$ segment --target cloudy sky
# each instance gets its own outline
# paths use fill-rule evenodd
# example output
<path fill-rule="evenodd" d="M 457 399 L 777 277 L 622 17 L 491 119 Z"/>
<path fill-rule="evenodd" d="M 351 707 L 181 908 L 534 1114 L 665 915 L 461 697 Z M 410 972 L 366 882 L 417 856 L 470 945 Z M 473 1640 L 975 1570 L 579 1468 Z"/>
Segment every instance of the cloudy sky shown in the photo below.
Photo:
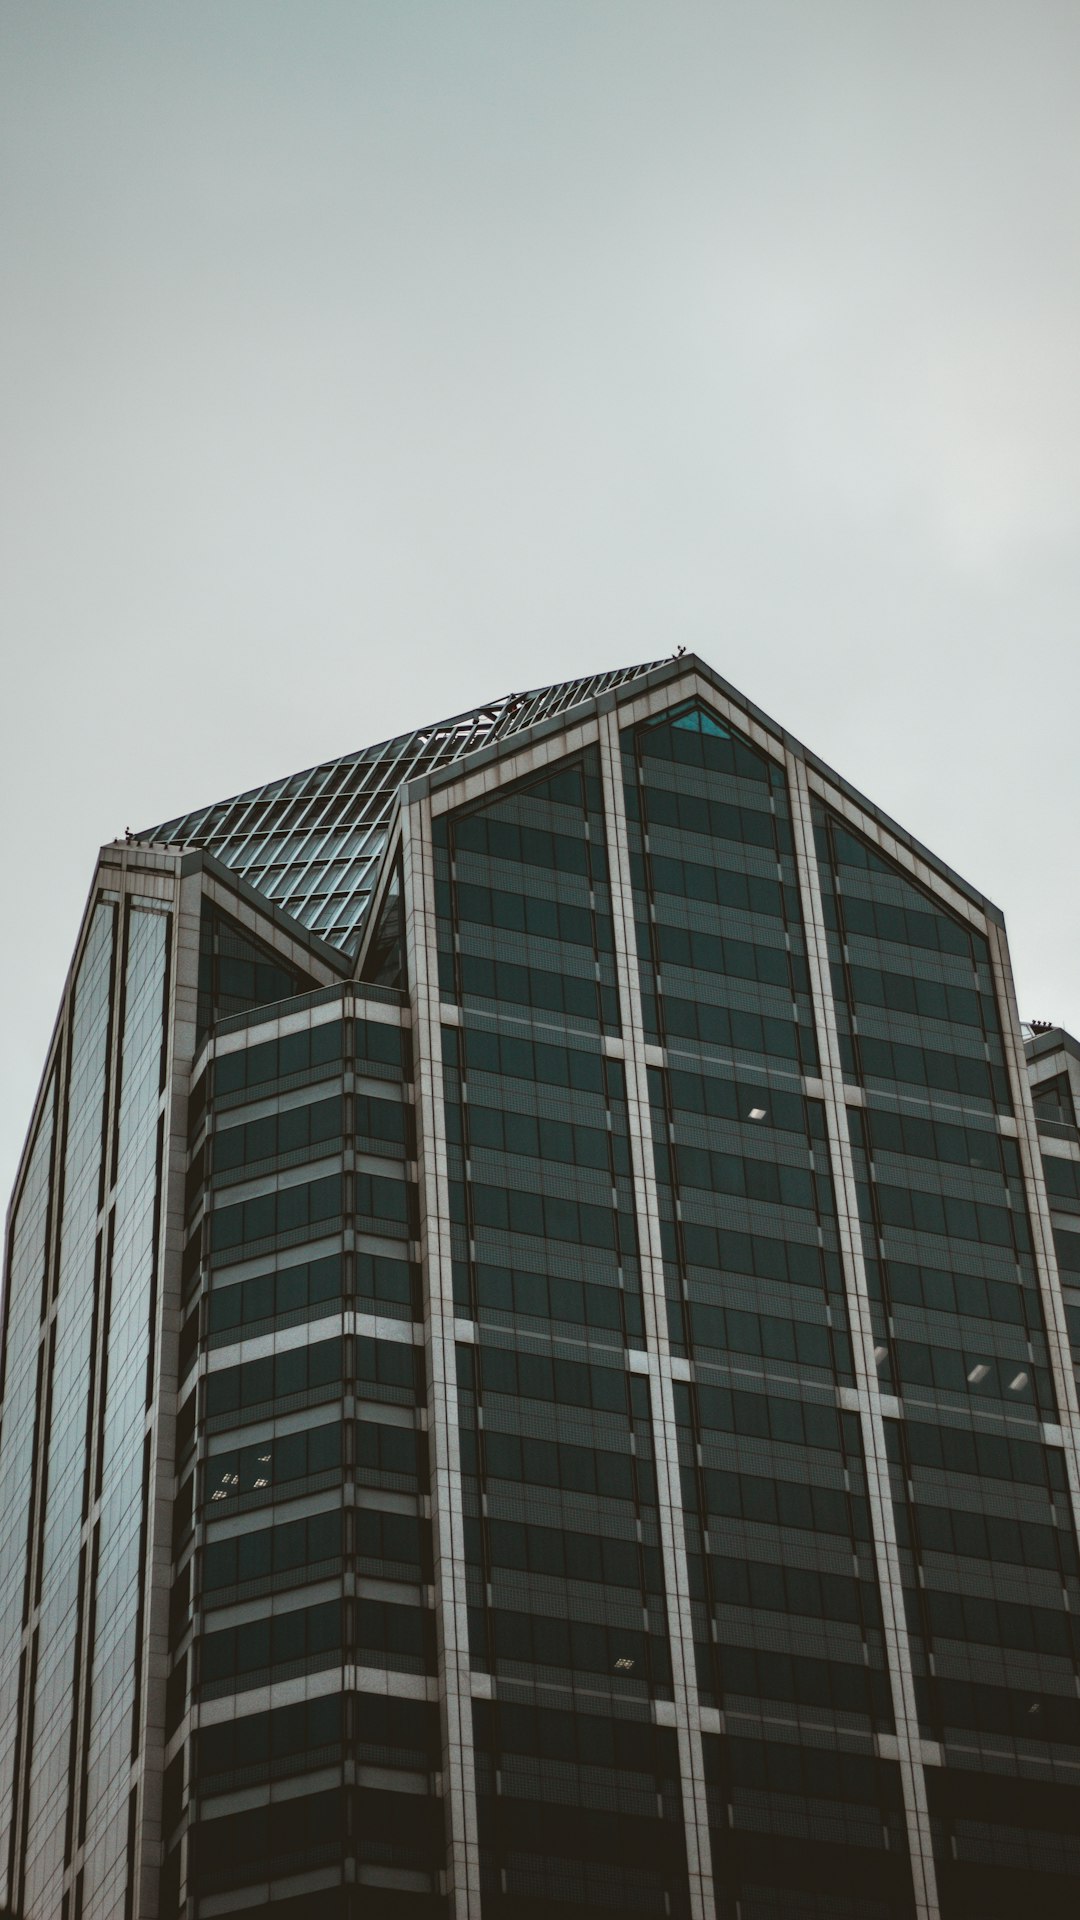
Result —
<path fill-rule="evenodd" d="M 1080 568 L 1080 7 L 1070 0 L 475 0 L 7 1 L 0 19 L 0 610 L 5 656 L 2 769 L 8 840 L 0 1186 L 9 1187 L 98 846 L 117 834 L 515 688 L 693 648 L 1004 906 L 1024 1013 L 1080 1027 L 1080 919 L 1076 887 Z"/>

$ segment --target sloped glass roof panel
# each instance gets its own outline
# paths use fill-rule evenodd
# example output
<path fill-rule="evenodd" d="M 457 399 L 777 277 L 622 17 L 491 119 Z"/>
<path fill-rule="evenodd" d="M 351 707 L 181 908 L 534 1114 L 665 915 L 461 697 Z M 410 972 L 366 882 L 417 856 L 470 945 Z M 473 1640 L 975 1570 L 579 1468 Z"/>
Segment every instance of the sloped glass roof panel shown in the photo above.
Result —
<path fill-rule="evenodd" d="M 657 661 L 518 693 L 511 693 L 478 708 L 193 811 L 138 834 L 137 838 L 199 847 L 207 850 L 327 942 L 350 954 L 356 953 L 383 850 L 395 796 L 403 782 L 452 764 L 467 755 L 575 707 L 652 670 Z"/>

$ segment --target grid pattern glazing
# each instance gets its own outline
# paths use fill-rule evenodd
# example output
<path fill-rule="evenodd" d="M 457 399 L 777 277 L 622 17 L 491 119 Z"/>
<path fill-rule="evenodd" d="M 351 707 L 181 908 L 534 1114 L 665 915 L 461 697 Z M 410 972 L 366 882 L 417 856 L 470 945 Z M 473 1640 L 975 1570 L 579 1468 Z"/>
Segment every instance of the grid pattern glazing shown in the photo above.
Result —
<path fill-rule="evenodd" d="M 942 1915 L 998 1915 L 1027 1902 L 1043 1914 L 1063 1915 L 1075 1907 L 1080 1851 L 1071 1835 L 1080 1816 L 1080 1790 L 1069 1783 L 1080 1763 L 1080 1567 L 1061 1448 L 1044 1443 L 1058 1421 L 1023 1173 L 1013 1119 L 988 943 L 822 806 L 814 822 L 844 1076 L 862 1089 L 848 1117 L 879 1380 L 903 1415 L 885 1420 L 902 1585 L 921 1731 L 940 1745 L 948 1765 L 926 1771 Z M 1057 1775 L 1060 1787 L 1033 1789 Z"/>
<path fill-rule="evenodd" d="M 60 1912 L 64 1868 L 72 1846 L 68 1810 L 73 1784 L 70 1767 L 72 1702 L 81 1669 L 79 1599 L 82 1576 L 81 1528 L 88 1506 L 87 1416 L 93 1354 L 93 1331 L 103 1249 L 97 1218 L 103 1195 L 105 1102 L 110 1042 L 110 1010 L 116 907 L 103 902 L 96 908 L 75 992 L 72 1026 L 59 1267 L 48 1386 L 47 1493 L 40 1550 L 40 1622 L 36 1636 L 23 1905 L 29 1913 Z"/>
<path fill-rule="evenodd" d="M 201 1907 L 251 1899 L 269 1876 L 283 1899 L 293 1884 L 307 1914 L 343 1912 L 342 1877 L 397 1890 L 414 1920 L 439 1920 L 446 1909 L 437 1889 L 445 1858 L 437 1707 L 421 1697 L 435 1668 L 425 1382 L 412 1320 L 420 1302 L 415 1262 L 416 1202 L 406 1166 L 416 1152 L 408 1088 L 409 1038 L 396 1017 L 366 1019 L 361 989 L 343 989 L 337 1006 L 316 995 L 309 1024 L 267 1040 L 253 1019 L 240 1048 L 215 1058 L 198 1090 L 188 1205 L 191 1242 L 204 1256 L 192 1270 L 182 1365 L 188 1370 L 202 1348 L 211 1358 L 202 1398 L 200 1462 L 190 1477 L 176 1553 L 174 1714 L 198 1697 L 204 1722 L 195 1751 L 179 1756 L 167 1789 L 167 1841 L 182 1811 L 185 1776 L 192 1781 L 197 1810 L 186 1849 L 186 1883 Z M 382 1697 L 342 1687 L 345 1666 L 392 1676 Z M 267 1688 L 302 1679 L 305 1700 L 266 1707 Z M 187 1647 L 190 1598 L 198 1611 L 194 1658 Z"/>
<path fill-rule="evenodd" d="M 818 1060 L 786 778 L 777 764 L 713 712 L 691 702 L 622 736 L 630 859 L 647 1032 L 665 1061 L 649 1068 L 650 1109 L 671 1350 L 691 1363 L 674 1387 L 698 1700 L 723 1712 L 726 1738 L 706 1737 L 704 1757 L 717 1908 L 724 1915 L 790 1913 L 911 1914 L 912 1896 L 899 1769 L 876 1758 L 875 1739 L 895 1730 L 859 1417 L 837 1401 L 855 1382 L 824 1107 L 802 1089 Z"/>
<path fill-rule="evenodd" d="M 578 1920 L 598 1911 L 684 1916 L 690 1911 L 676 1735 L 653 1723 L 653 1702 L 673 1700 L 649 1380 L 628 1370 L 629 1353 L 645 1344 L 624 1066 L 601 1050 L 600 1034 L 621 1031 L 599 758 L 593 748 L 435 826 L 437 936 L 443 1000 L 461 1004 L 465 1023 L 441 1031 L 455 1306 L 479 1337 L 456 1348 L 471 1668 L 491 1677 L 493 1701 L 473 1706 L 482 1911 L 493 1920 L 550 1912 Z"/>
<path fill-rule="evenodd" d="M 382 852 L 395 796 L 403 782 L 454 764 L 476 751 L 558 715 L 650 671 L 654 662 L 502 697 L 486 705 L 197 810 L 140 833 L 139 839 L 203 846 L 323 939 L 347 952 L 355 953 Z"/>
<path fill-rule="evenodd" d="M 171 822 L 156 837 L 205 844 L 296 917 L 258 945 L 204 896 L 201 955 L 129 875 L 93 909 L 58 1031 L 56 1068 L 11 1219 L 0 1457 L 0 1752 L 0 1894 L 31 1920 L 272 1913 L 280 1920 L 581 1920 L 632 1913 L 670 1920 L 1073 1920 L 1080 1877 L 1080 1563 L 1061 1427 L 1068 1418 L 1031 1182 L 992 913 L 928 857 L 909 866 L 888 829 L 693 662 L 641 682 L 639 668 L 515 697 Z M 1080 1047 L 1042 1028 L 1026 1042 L 1065 1312 L 1080 1364 Z M 306 989 L 297 919 L 346 950 L 356 947 L 401 782 L 461 762 L 469 787 L 415 798 L 368 970 L 381 982 Z M 156 1241 L 181 1306 L 176 1402 L 171 1343 L 151 1331 Z M 473 770 L 465 756 L 563 714 L 581 728 L 571 744 L 556 727 Z M 160 848 L 105 850 L 104 865 L 145 865 L 165 905 Z M 200 1076 L 185 1094 L 196 992 Z M 145 1700 L 139 1655 L 142 1585 L 149 1597 Z M 186 1155 L 183 1207 L 158 1211 Z M 582 705 L 625 681 L 626 707 Z"/>
<path fill-rule="evenodd" d="M 5 1757 L 0 1789 L 0 1904 L 9 1903 L 15 1767 L 23 1628 L 29 1596 L 27 1558 L 37 1416 L 37 1364 L 49 1223 L 55 1090 L 53 1078 L 32 1145 L 26 1175 L 12 1223 L 9 1278 L 4 1307 L 3 1420 L 0 1430 L 0 1618 L 6 1624 L 0 1654 L 0 1753 Z"/>
<path fill-rule="evenodd" d="M 1080 1045 L 1061 1029 L 1041 1030 L 1027 1039 L 1026 1050 L 1032 1079 L 1033 1105 L 1041 1141 L 1043 1167 L 1062 1290 L 1074 1375 L 1080 1386 Z"/>
<path fill-rule="evenodd" d="M 132 1760 L 139 1750 L 137 1679 L 141 1664 L 141 1590 L 145 1551 L 145 1467 L 150 1456 L 145 1437 L 152 1288 L 155 1269 L 160 1140 L 158 1112 L 163 1079 L 163 997 L 170 916 L 133 908 L 127 921 L 114 1195 L 106 1233 L 96 1487 L 101 1509 L 91 1540 L 91 1639 L 84 1732 L 82 1912 L 86 1920 L 108 1920 L 123 1910 L 127 1867 L 127 1806 Z"/>

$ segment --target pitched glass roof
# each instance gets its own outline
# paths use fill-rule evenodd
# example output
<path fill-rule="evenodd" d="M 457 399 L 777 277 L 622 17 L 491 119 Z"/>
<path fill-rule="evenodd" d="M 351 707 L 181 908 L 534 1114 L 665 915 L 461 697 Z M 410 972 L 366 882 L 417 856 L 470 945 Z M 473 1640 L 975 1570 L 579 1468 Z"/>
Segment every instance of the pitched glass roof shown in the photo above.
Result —
<path fill-rule="evenodd" d="M 402 782 L 451 764 L 488 745 L 574 707 L 651 670 L 652 662 L 500 698 L 467 712 L 201 808 L 138 834 L 137 838 L 198 846 L 212 853 L 305 926 L 345 952 L 355 953 L 383 849 L 394 798 Z"/>

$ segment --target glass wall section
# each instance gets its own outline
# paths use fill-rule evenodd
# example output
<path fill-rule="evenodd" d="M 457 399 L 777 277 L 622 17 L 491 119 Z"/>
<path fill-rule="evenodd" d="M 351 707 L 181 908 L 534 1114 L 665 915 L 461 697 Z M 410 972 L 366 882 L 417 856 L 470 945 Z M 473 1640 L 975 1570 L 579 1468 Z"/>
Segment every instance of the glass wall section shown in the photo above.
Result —
<path fill-rule="evenodd" d="M 814 820 L 844 1077 L 897 1096 L 902 1088 L 918 1101 L 989 1115 L 1012 1112 L 987 942 L 983 936 L 956 918 L 823 807 L 815 805 Z"/>
<path fill-rule="evenodd" d="M 473 1703 L 484 1915 L 507 1920 L 591 1920 L 596 1914 L 681 1915 L 686 1912 L 685 1869 L 679 1765 L 675 1732 L 650 1720 L 581 1693 L 574 1699 L 540 1690 L 501 1688 L 499 1701 Z"/>
<path fill-rule="evenodd" d="M 985 940 L 820 808 L 816 828 L 845 1075 L 862 1088 L 849 1120 L 880 1385 L 900 1398 L 903 1421 L 886 1420 L 901 1571 L 922 1731 L 942 1743 L 950 1774 L 927 1773 L 943 1914 L 1005 1911 L 985 1903 L 984 1880 L 963 1864 L 980 1854 L 970 1824 L 983 1775 L 987 1859 L 998 1775 L 1016 1786 L 1012 1839 L 996 1857 L 1026 1860 L 1032 1911 L 1057 1911 L 1054 1875 L 1080 1872 L 1023 1829 L 1029 1816 L 1023 1781 L 1045 1780 L 1079 1763 L 1078 1564 L 1061 1451 L 1045 1444 L 1045 1424 L 1057 1422 L 1028 1213 Z"/>
<path fill-rule="evenodd" d="M 823 1740 L 821 1730 L 808 1727 L 798 1732 L 780 1721 L 733 1725 L 726 1739 L 704 1735 L 718 1920 L 889 1920 L 912 1912 L 900 1767 L 851 1742 Z"/>
<path fill-rule="evenodd" d="M 437 1881 L 444 1862 L 442 1806 L 431 1781 L 430 1728 L 419 1703 L 343 1694 L 343 1668 L 425 1678 L 435 1671 L 425 1385 L 415 1317 L 419 1310 L 408 1034 L 396 1018 L 366 1017 L 362 993 L 343 988 L 338 1007 L 319 1002 L 307 1024 L 266 1039 L 255 1023 L 214 1058 L 196 1102 L 188 1196 L 193 1247 L 184 1362 L 206 1355 L 191 1594 L 198 1632 L 194 1678 L 205 1726 L 194 1763 L 199 1818 L 188 1867 L 198 1901 L 248 1912 L 239 1890 L 279 1903 L 310 1898 L 312 1913 L 345 1911 L 342 1883 L 355 1873 L 388 1914 L 441 1915 Z M 178 1537 L 178 1590 L 185 1596 L 189 1547 Z M 184 1602 L 177 1605 L 177 1652 L 185 1657 Z M 235 1765 L 206 1761 L 233 1739 Z M 235 1696 L 236 1735 L 217 1718 Z M 386 1711 L 401 1704 L 400 1731 L 387 1730 Z M 358 1763 L 367 1745 L 387 1757 Z M 244 1696 L 258 1694 L 258 1710 L 244 1711 Z"/>
<path fill-rule="evenodd" d="M 650 1107 L 671 1351 L 685 1371 L 675 1390 L 698 1692 L 704 1708 L 723 1711 L 724 1736 L 708 1740 L 709 1816 L 719 1911 L 727 1914 L 909 1915 L 913 1900 L 898 1777 L 877 1763 L 875 1739 L 894 1730 L 859 1420 L 839 1399 L 855 1382 L 823 1103 L 804 1091 L 819 1065 L 785 773 L 713 713 L 691 703 L 623 735 L 623 766 L 646 1038 L 664 1047 L 663 1064 L 649 1067 Z M 796 1778 L 821 1777 L 821 1796 L 798 1809 Z"/>
<path fill-rule="evenodd" d="M 1012 1777 L 1010 1784 L 1067 1777 L 1080 1761 L 1080 1686 L 1077 1679 L 1078 1564 L 1062 1452 L 997 1428 L 905 1404 L 905 1421 L 886 1421 L 906 1601 L 916 1657 L 916 1687 L 926 1731 L 942 1741 L 951 1766 Z M 985 1910 L 974 1896 L 975 1880 L 964 1900 L 958 1891 L 942 1911 L 956 1915 Z M 945 1825 L 937 1825 L 934 1838 L 939 1864 L 955 1857 Z M 1032 1885 L 1032 1910 L 1047 1911 Z M 989 1808 L 994 1781 L 987 1782 Z"/>
<path fill-rule="evenodd" d="M 601 785 L 595 748 L 542 778 L 513 786 L 491 801 L 436 822 L 436 894 L 440 986 L 444 998 L 485 1009 L 517 1007 L 522 1014 L 569 1027 L 618 1032 L 619 1022 Z"/>
<path fill-rule="evenodd" d="M 852 1379 L 822 1108 L 802 1097 L 802 1072 L 816 1073 L 817 1061 L 786 787 L 781 770 L 712 715 L 691 704 L 622 737 L 628 829 L 646 1037 L 666 1047 L 669 1071 L 650 1082 L 672 1352 L 710 1362 L 735 1352 L 756 1375 L 769 1358 L 832 1394 L 833 1381 Z"/>
<path fill-rule="evenodd" d="M 1000 1132 L 989 1117 L 928 1099 L 920 1111 L 908 1093 L 886 1105 L 884 1095 L 874 1093 L 863 1110 L 848 1110 L 868 1272 L 883 1349 L 877 1356 L 880 1382 L 911 1399 L 1022 1425 L 1057 1419 L 1016 1138 Z"/>
<path fill-rule="evenodd" d="M 655 1484 L 646 1381 L 616 1365 L 561 1358 L 486 1340 L 459 1352 L 459 1383 L 465 1407 L 463 1462 L 473 1482 L 473 1502 L 466 1504 L 469 1567 L 474 1570 L 473 1664 L 483 1671 L 570 1688 L 578 1684 L 620 1699 L 670 1698 L 670 1668 L 662 1606 L 663 1589 L 655 1529 Z"/>
<path fill-rule="evenodd" d="M 569 1035 L 528 1038 L 510 1020 L 443 1031 L 457 1313 L 474 1321 L 479 1340 L 458 1347 L 461 1442 L 472 1665 L 492 1676 L 498 1702 L 477 1722 L 479 1815 L 485 1912 L 506 1916 L 583 1915 L 587 1909 L 686 1912 L 686 1870 L 674 1740 L 652 1726 L 652 1701 L 672 1698 L 647 1378 L 626 1371 L 627 1347 L 643 1347 L 640 1280 L 635 1249 L 622 1066 Z"/>
<path fill-rule="evenodd" d="M 386 890 L 363 967 L 362 976 L 366 981 L 398 990 L 404 989 L 406 981 L 404 904 L 400 863 L 396 863 Z"/>
<path fill-rule="evenodd" d="M 1015 1920 L 1018 1914 L 1037 1914 L 1040 1920 L 1073 1920 L 1077 1910 L 1077 1886 L 1080 1875 L 1080 1791 L 1071 1772 L 1049 1775 L 1043 1768 L 1024 1778 L 1009 1777 L 995 1769 L 979 1771 L 958 1766 L 928 1771 L 927 1780 L 930 1810 L 938 1840 L 938 1876 L 943 1919 Z"/>
<path fill-rule="evenodd" d="M 263 944 L 222 910 L 204 901 L 201 919 L 197 1024 L 200 1037 L 219 1019 L 311 990 L 313 982 L 298 969 L 287 964 L 278 953 Z"/>
<path fill-rule="evenodd" d="M 1080 1116 L 1080 1044 L 1062 1029 L 1039 1030 L 1026 1043 L 1027 1066 L 1038 1133 L 1075 1376 L 1080 1386 L 1080 1128 L 1077 1123 Z"/>
<path fill-rule="evenodd" d="M 728 1743 L 717 1742 L 711 1761 L 710 1814 L 715 1872 L 724 1900 L 743 1900 L 742 1913 L 847 1912 L 828 1903 L 862 1889 L 851 1916 L 908 1915 L 912 1907 L 900 1799 L 849 1810 L 812 1805 L 793 1826 L 787 1799 L 733 1792 L 755 1784 L 758 1746 L 777 1742 L 776 1781 L 833 1773 L 836 1781 L 823 1798 L 873 1799 L 875 1736 L 894 1731 L 858 1416 L 776 1364 L 755 1376 L 732 1360 L 726 1369 L 696 1360 L 695 1384 L 675 1387 L 699 1694 L 704 1704 L 722 1708 Z M 778 1879 L 765 1871 L 775 1843 Z M 731 1841 L 731 1828 L 745 1830 L 746 1847 Z M 842 1782 L 859 1779 L 864 1785 L 848 1795 Z M 796 1893 L 806 1906 L 784 1907 Z M 873 1858 L 846 1850 L 876 1848 Z M 748 1837 L 770 1835 L 769 1847 Z M 824 1904 L 810 1903 L 816 1888 Z"/>
<path fill-rule="evenodd" d="M 1042 1140 L 1042 1163 L 1051 1215 L 1052 1227 L 1075 1378 L 1080 1386 L 1080 1148 L 1076 1128 L 1064 1120 L 1049 1121 L 1040 1113 L 1039 1124 L 1041 1134 L 1054 1131 L 1056 1138 Z M 1070 1110 L 1072 1096 L 1066 1082 Z M 1064 1099 L 1058 1111 L 1064 1111 Z"/>
<path fill-rule="evenodd" d="M 835 1381 L 854 1382 L 822 1104 L 784 1087 L 738 1073 L 702 1055 L 699 1062 L 649 1070 L 653 1138 L 669 1299 L 669 1330 L 674 1350 L 756 1381 L 768 1376 L 823 1392 L 831 1406 Z"/>
<path fill-rule="evenodd" d="M 821 1107 L 799 1095 L 674 1068 L 649 1071 L 659 1196 L 669 1275 L 683 1288 L 683 1350 L 693 1357 L 696 1388 L 676 1386 L 699 1684 L 704 1700 L 732 1712 L 785 1712 L 796 1723 L 808 1706 L 824 1710 L 827 1723 L 864 1736 L 892 1727 L 857 1415 L 838 1412 L 836 1388 L 853 1380 Z"/>
<path fill-rule="evenodd" d="M 49 1339 L 45 1504 L 37 1577 L 38 1625 L 35 1638 L 23 1909 L 30 1916 L 59 1914 L 66 1853 L 70 1852 L 69 1795 L 72 1755 L 72 1702 L 85 1649 L 84 1624 L 79 1618 L 82 1554 L 81 1526 L 88 1509 L 88 1411 L 94 1319 L 99 1293 L 103 1248 L 97 1216 L 103 1200 L 106 1102 L 116 907 L 104 901 L 94 911 L 74 991 L 67 1088 L 59 1265 Z"/>
<path fill-rule="evenodd" d="M 123 1911 L 127 1860 L 127 1803 L 131 1762 L 138 1752 L 137 1724 L 140 1610 L 145 1527 L 144 1448 L 148 1356 L 156 1255 L 161 1143 L 158 1120 L 164 1067 L 164 996 L 170 916 L 132 907 L 128 918 L 122 1001 L 123 1014 L 113 1202 L 109 1215 L 102 1308 L 102 1360 L 98 1394 L 100 1428 L 96 1492 L 102 1503 L 92 1542 L 93 1610 L 87 1639 L 92 1648 L 86 1707 L 83 1902 L 83 1920 L 111 1920 Z"/>
<path fill-rule="evenodd" d="M 1067 1073 L 1063 1072 L 1032 1086 L 1032 1101 L 1037 1121 L 1064 1128 L 1074 1133 L 1076 1129 L 1076 1110 L 1071 1082 Z"/>
<path fill-rule="evenodd" d="M 625 790 L 646 1037 L 692 1057 L 704 1050 L 760 1073 L 768 1067 L 791 1076 L 818 1069 L 785 778 L 780 768 L 701 706 L 689 702 L 622 736 Z"/>
<path fill-rule="evenodd" d="M 29 1151 L 27 1171 L 11 1223 L 8 1269 L 5 1284 L 0 1426 L 0 1619 L 5 1624 L 0 1647 L 0 1907 L 11 1902 L 14 1795 L 22 1758 L 17 1750 L 19 1706 L 25 1679 L 21 1640 L 29 1597 L 29 1533 L 39 1380 L 40 1334 L 52 1196 L 51 1177 L 56 1077 L 45 1091 L 37 1131 Z"/>
<path fill-rule="evenodd" d="M 342 1834 L 349 1833 L 359 1882 L 350 1895 L 309 1893 L 302 1910 L 315 1916 L 403 1915 L 403 1920 L 442 1920 L 446 1904 L 437 1894 L 409 1892 L 409 1881 L 435 1882 L 443 1863 L 442 1812 L 436 1790 L 441 1760 L 438 1707 L 426 1701 L 342 1690 L 335 1684 L 333 1691 L 311 1692 L 292 1703 L 203 1726 L 196 1744 L 196 1768 L 208 1805 L 266 1785 L 289 1797 L 208 1819 L 199 1831 L 200 1878 L 223 1889 L 289 1872 L 290 1857 L 322 1850 L 329 1859 Z M 314 1769 L 333 1769 L 353 1783 L 329 1795 L 323 1839 L 318 1838 L 317 1795 L 301 1795 L 298 1813 L 288 1785 Z"/>
<path fill-rule="evenodd" d="M 788 1740 L 809 1719 L 866 1756 L 875 1733 L 893 1729 L 858 1417 L 837 1407 L 837 1390 L 854 1382 L 821 1103 L 764 1082 L 727 1078 L 704 1056 L 694 1074 L 685 1066 L 650 1070 L 652 1125 L 669 1291 L 684 1297 L 669 1304 L 674 1345 L 693 1360 L 694 1385 L 675 1385 L 698 1683 L 703 1702 L 724 1709 L 728 1727 L 786 1722 Z M 809 1884 L 819 1876 L 812 1848 L 805 1858 Z"/>
<path fill-rule="evenodd" d="M 675 1736 L 655 1726 L 655 1703 L 672 1699 L 648 1380 L 626 1366 L 645 1346 L 623 1065 L 594 1036 L 620 1030 L 598 761 L 594 752 L 435 826 L 436 895 L 442 992 L 463 1006 L 464 1024 L 442 1030 L 455 1309 L 477 1337 L 457 1346 L 471 1665 L 491 1677 L 493 1700 L 476 1711 L 478 1809 L 484 1912 L 499 1916 L 582 1915 L 587 1911 L 687 1913 L 688 1889 Z"/>
<path fill-rule="evenodd" d="M 644 1347 L 640 1273 L 637 1254 L 623 1065 L 577 1036 L 538 1025 L 533 1038 L 519 1023 L 472 1020 L 462 1030 L 443 1029 L 450 1201 L 455 1230 L 454 1288 L 457 1313 L 493 1327 L 606 1348 Z"/>
<path fill-rule="evenodd" d="M 621 1354 L 532 1337 L 524 1324 L 513 1332 L 484 1331 L 477 1345 L 458 1345 L 462 1469 L 472 1667 L 491 1675 L 497 1704 L 478 1720 L 478 1811 L 485 1912 L 525 1920 L 549 1912 L 581 1917 L 591 1909 L 685 1914 L 689 1909 L 675 1747 L 653 1725 L 652 1702 L 672 1698 L 647 1378 L 624 1371 Z"/>

